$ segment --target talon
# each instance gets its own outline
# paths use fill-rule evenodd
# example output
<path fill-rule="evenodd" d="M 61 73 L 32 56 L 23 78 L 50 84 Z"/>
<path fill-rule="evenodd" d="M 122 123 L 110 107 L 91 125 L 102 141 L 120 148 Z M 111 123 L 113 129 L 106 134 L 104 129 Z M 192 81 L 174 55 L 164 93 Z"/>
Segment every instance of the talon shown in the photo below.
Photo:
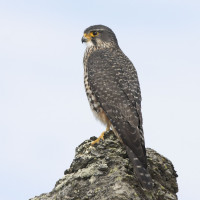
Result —
<path fill-rule="evenodd" d="M 101 139 L 104 140 L 104 134 L 107 132 L 105 131 L 103 132 L 102 132 L 100 136 L 99 135 L 99 139 L 98 137 L 95 141 L 91 142 L 91 145 L 94 145 L 95 143 L 99 143 L 99 142 Z"/>
<path fill-rule="evenodd" d="M 101 139 L 104 140 L 104 134 L 110 130 L 110 126 L 107 126 L 106 131 L 102 132 L 100 136 L 98 136 L 100 137 L 95 140 L 91 142 L 91 144 L 92 146 L 97 143 L 99 143 L 99 142 Z"/>

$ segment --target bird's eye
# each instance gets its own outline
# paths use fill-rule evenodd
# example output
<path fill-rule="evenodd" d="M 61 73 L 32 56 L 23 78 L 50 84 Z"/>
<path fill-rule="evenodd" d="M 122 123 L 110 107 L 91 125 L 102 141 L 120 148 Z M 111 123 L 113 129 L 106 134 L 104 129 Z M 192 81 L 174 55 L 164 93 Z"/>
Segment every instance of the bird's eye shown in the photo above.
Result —
<path fill-rule="evenodd" d="M 100 33 L 96 31 L 93 31 L 89 34 L 93 37 L 94 37 L 98 35 Z"/>

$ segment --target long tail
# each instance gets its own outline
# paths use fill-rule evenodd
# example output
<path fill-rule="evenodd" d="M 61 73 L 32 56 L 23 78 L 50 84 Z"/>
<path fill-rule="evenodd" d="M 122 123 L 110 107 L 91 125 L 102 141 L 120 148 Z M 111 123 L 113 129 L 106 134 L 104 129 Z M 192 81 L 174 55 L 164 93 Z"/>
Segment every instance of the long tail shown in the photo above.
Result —
<path fill-rule="evenodd" d="M 134 167 L 134 171 L 143 188 L 150 190 L 153 189 L 153 182 L 151 177 L 148 171 L 142 164 L 140 161 L 136 156 L 132 150 L 127 146 L 126 145 L 126 149 L 128 156 Z"/>

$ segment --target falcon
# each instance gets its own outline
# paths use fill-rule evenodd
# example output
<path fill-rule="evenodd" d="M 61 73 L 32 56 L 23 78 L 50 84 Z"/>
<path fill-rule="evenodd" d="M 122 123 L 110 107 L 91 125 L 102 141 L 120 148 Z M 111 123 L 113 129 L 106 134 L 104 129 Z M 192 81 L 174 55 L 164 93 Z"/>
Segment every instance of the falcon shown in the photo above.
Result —
<path fill-rule="evenodd" d="M 85 51 L 83 60 L 84 66 L 84 83 L 87 96 L 91 109 L 96 117 L 107 126 L 106 130 L 101 134 L 99 138 L 92 142 L 91 145 L 98 143 L 102 139 L 103 141 L 104 134 L 112 128 L 113 131 L 120 141 L 125 147 L 128 156 L 133 166 L 134 171 L 143 188 L 148 189 L 153 189 L 153 183 L 150 175 L 147 169 L 147 162 L 145 145 L 143 132 L 141 106 L 141 94 L 140 87 L 136 70 L 134 66 L 127 56 L 123 53 L 118 44 L 117 38 L 114 33 L 109 27 L 102 25 L 93 25 L 84 30 L 84 34 L 82 38 L 82 42 L 86 43 L 87 46 Z"/>

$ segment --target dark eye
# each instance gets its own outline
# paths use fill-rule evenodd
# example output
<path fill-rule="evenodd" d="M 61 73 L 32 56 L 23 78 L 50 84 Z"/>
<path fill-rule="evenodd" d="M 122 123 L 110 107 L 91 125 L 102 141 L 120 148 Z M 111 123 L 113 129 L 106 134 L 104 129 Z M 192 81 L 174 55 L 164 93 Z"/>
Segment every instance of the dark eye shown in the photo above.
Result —
<path fill-rule="evenodd" d="M 95 37 L 100 33 L 96 31 L 91 31 L 93 32 L 90 32 L 91 37 Z"/>

